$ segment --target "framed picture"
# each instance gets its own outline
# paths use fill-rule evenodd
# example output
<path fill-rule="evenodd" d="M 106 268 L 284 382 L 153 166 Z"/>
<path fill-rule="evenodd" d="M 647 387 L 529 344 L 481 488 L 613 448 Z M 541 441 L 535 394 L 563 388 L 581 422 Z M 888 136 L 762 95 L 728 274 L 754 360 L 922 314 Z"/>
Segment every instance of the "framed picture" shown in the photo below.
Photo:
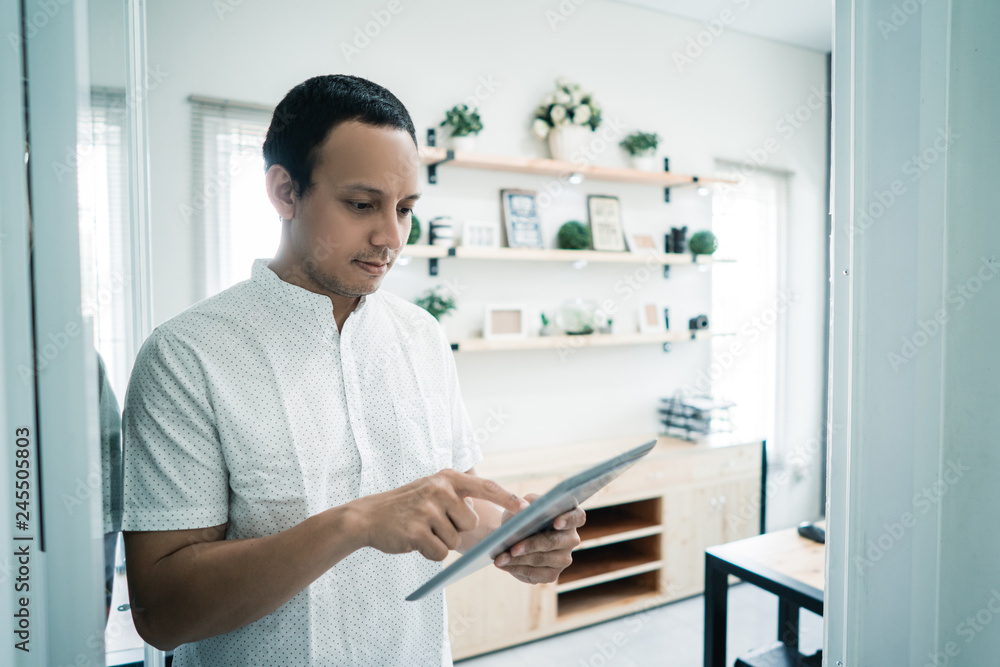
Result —
<path fill-rule="evenodd" d="M 500 247 L 500 228 L 499 223 L 492 221 L 486 221 L 470 220 L 463 223 L 461 242 L 463 246 L 480 248 L 493 249 Z"/>
<path fill-rule="evenodd" d="M 632 233 L 626 235 L 626 239 L 629 251 L 634 253 L 639 252 L 647 253 L 654 252 L 658 252 L 658 248 L 654 236 L 648 233 Z"/>
<path fill-rule="evenodd" d="M 626 251 L 622 226 L 620 204 L 619 199 L 613 196 L 595 195 L 588 195 L 588 211 L 594 249 L 604 251 Z"/>
<path fill-rule="evenodd" d="M 646 301 L 639 304 L 639 329 L 640 333 L 664 333 L 668 331 L 667 310 L 663 305 L 657 302 Z"/>
<path fill-rule="evenodd" d="M 506 233 L 507 246 L 512 247 L 534 247 L 544 249 L 544 242 L 539 214 L 535 199 L 536 191 L 513 189 L 502 189 L 501 194 L 502 216 Z"/>
<path fill-rule="evenodd" d="M 485 318 L 483 332 L 484 338 L 491 339 L 504 339 L 523 338 L 527 337 L 527 318 L 524 306 L 518 305 L 487 305 L 485 312 Z"/>

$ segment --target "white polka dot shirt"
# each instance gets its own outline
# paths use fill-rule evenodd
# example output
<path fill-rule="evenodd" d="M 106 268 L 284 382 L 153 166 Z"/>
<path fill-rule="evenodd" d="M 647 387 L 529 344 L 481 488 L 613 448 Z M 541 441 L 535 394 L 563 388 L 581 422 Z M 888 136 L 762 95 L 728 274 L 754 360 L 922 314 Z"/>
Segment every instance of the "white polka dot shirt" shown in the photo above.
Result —
<path fill-rule="evenodd" d="M 253 264 L 252 278 L 200 302 L 155 329 L 139 351 L 126 395 L 124 414 L 124 531 L 191 529 L 228 523 L 226 539 L 261 537 L 289 529 L 312 515 L 362 496 L 389 490 L 447 467 L 466 472 L 482 458 L 459 389 L 454 360 L 442 327 L 424 310 L 382 290 L 362 298 L 338 333 L 330 298 L 282 281 L 261 258 Z M 249 625 L 226 634 L 179 646 L 173 655 L 175 667 L 247 665 L 384 665 L 451 665 L 443 592 L 413 603 L 403 599 L 443 567 L 417 553 L 390 556 L 366 547 L 347 557 L 274 612 Z"/>

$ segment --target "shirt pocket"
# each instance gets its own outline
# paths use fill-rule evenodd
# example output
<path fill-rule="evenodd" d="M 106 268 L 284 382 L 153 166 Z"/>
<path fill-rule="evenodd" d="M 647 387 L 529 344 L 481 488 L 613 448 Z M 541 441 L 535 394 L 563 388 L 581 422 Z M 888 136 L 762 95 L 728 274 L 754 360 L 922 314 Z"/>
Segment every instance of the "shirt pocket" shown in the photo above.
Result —
<path fill-rule="evenodd" d="M 394 402 L 401 455 L 408 474 L 412 478 L 430 475 L 453 465 L 453 456 L 450 406 L 443 395 L 433 394 L 426 396 L 395 396 Z"/>

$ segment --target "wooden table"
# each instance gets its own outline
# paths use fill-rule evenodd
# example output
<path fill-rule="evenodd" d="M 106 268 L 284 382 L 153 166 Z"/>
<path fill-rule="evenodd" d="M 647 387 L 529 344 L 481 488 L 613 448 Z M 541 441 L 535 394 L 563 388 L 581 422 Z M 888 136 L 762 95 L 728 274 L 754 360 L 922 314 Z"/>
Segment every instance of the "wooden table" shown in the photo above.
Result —
<path fill-rule="evenodd" d="M 825 545 L 803 538 L 793 528 L 762 535 L 706 549 L 704 667 L 724 667 L 726 662 L 727 600 L 729 575 L 733 575 L 779 596 L 778 639 L 797 654 L 799 610 L 804 608 L 819 615 L 823 615 Z"/>

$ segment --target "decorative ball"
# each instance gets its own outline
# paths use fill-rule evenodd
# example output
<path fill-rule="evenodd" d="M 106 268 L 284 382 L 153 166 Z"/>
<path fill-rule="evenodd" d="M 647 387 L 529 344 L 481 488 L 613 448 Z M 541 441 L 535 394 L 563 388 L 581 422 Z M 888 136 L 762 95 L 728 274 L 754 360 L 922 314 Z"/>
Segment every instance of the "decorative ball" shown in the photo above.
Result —
<path fill-rule="evenodd" d="M 421 227 L 419 219 L 415 215 L 411 214 L 411 230 L 406 244 L 415 244 L 419 239 L 421 232 Z"/>
<path fill-rule="evenodd" d="M 590 248 L 591 244 L 591 232 L 589 227 L 577 221 L 568 221 L 561 226 L 557 235 L 558 248 L 565 249 L 581 250 Z"/>
<path fill-rule="evenodd" d="M 718 241 L 716 236 L 713 232 L 706 230 L 701 230 L 692 235 L 688 242 L 688 246 L 691 252 L 696 255 L 700 254 L 709 255 L 713 254 L 718 249 Z"/>

